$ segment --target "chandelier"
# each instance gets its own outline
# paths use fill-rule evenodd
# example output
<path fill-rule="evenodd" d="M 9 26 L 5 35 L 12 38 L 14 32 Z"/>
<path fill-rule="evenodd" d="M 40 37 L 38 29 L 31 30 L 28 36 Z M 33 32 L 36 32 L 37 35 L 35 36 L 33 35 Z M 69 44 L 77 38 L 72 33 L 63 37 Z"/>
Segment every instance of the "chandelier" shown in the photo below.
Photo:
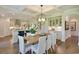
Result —
<path fill-rule="evenodd" d="M 44 22 L 45 20 L 45 16 L 42 11 L 42 9 L 43 5 L 39 5 L 41 6 L 41 13 L 38 19 L 39 22 Z"/>

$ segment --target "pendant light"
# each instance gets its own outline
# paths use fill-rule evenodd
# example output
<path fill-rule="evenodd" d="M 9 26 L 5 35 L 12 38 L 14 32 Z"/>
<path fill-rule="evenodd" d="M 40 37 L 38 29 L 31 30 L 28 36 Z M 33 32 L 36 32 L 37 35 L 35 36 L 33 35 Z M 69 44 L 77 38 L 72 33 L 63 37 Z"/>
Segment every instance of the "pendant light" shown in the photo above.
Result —
<path fill-rule="evenodd" d="M 38 20 L 40 22 L 44 22 L 45 20 L 45 19 L 44 15 L 42 11 L 43 5 L 39 5 L 41 6 L 41 13 Z"/>

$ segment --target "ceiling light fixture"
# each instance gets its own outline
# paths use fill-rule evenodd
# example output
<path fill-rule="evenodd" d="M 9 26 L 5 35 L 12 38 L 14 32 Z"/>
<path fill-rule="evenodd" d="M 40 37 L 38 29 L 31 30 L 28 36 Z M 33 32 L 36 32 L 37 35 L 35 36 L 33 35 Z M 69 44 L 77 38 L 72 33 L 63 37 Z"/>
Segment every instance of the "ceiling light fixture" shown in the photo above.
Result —
<path fill-rule="evenodd" d="M 42 9 L 43 5 L 39 5 L 41 6 L 41 13 L 38 20 L 40 22 L 44 22 L 45 21 L 45 17 L 42 11 Z"/>

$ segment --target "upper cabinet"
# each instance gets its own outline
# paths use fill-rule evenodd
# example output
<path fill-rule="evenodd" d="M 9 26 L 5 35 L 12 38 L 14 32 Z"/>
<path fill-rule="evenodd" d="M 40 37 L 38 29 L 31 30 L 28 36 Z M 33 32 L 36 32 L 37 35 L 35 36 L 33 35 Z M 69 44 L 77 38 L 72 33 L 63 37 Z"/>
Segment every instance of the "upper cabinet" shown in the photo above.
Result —
<path fill-rule="evenodd" d="M 62 16 L 58 16 L 49 18 L 48 19 L 47 22 L 48 20 L 48 25 L 51 26 L 61 26 L 62 24 Z"/>

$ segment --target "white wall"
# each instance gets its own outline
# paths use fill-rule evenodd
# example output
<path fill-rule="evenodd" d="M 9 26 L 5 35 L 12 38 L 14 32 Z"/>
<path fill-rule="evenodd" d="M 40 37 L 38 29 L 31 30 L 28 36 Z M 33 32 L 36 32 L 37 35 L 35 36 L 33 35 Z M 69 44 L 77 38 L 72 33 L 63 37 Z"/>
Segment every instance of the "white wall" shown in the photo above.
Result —
<path fill-rule="evenodd" d="M 3 29 L 2 23 L 3 25 L 3 21 L 1 19 L 0 21 L 0 38 L 3 34 L 3 30 L 2 27 Z"/>
<path fill-rule="evenodd" d="M 67 38 L 71 37 L 71 31 L 70 30 L 66 30 L 65 33 L 65 39 L 69 39 Z"/>
<path fill-rule="evenodd" d="M 70 26 L 69 26 L 69 30 L 65 30 L 65 39 L 69 39 L 67 38 L 71 37 L 71 33 Z M 69 25 L 70 22 L 69 16 L 66 16 L 65 19 L 66 23 L 67 21 Z"/>
<path fill-rule="evenodd" d="M 74 20 L 76 23 L 76 31 L 66 30 L 65 33 L 66 31 L 65 35 L 66 39 L 72 35 L 73 36 L 79 36 L 78 32 L 79 34 L 79 18 L 75 18 L 73 15 Z M 72 17 L 69 22 L 69 23 L 72 22 Z M 69 28 L 71 25 L 72 24 L 69 24 Z"/>
<path fill-rule="evenodd" d="M 7 36 L 11 34 L 10 29 L 9 31 L 10 22 L 9 22 L 5 19 L 0 19 L 0 36 L 2 37 Z"/>
<path fill-rule="evenodd" d="M 79 19 L 77 18 L 75 19 L 76 25 L 76 31 L 71 31 L 71 35 L 76 36 L 78 36 L 79 30 Z"/>
<path fill-rule="evenodd" d="M 79 19 L 77 19 L 77 33 L 79 37 Z"/>

